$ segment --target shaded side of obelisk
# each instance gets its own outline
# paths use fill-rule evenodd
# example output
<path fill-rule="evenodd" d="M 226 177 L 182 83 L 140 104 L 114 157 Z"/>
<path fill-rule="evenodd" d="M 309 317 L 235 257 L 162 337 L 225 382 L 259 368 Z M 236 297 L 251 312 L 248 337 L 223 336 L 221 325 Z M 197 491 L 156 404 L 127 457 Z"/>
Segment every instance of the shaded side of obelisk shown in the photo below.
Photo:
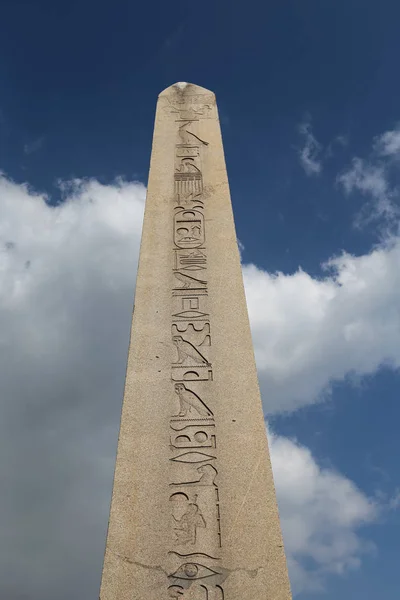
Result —
<path fill-rule="evenodd" d="M 209 90 L 181 82 L 161 92 L 157 106 L 148 190 L 139 262 L 129 355 L 111 508 L 100 596 L 101 600 L 245 600 L 287 600 L 291 597 L 252 345 L 215 96 Z"/>

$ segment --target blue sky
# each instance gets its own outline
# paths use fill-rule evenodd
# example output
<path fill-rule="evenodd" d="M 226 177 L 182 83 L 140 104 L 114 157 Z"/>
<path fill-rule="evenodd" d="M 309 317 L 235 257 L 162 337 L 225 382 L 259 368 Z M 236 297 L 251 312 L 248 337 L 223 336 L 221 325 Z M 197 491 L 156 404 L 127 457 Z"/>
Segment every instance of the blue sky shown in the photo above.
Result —
<path fill-rule="evenodd" d="M 139 242 L 157 93 L 177 81 L 189 81 L 213 90 L 217 94 L 238 237 L 242 245 L 243 269 L 262 393 L 270 431 L 271 450 L 293 589 L 298 600 L 398 600 L 398 573 L 400 485 L 399 457 L 400 277 L 399 191 L 400 163 L 399 3 L 393 0 L 285 1 L 148 2 L 83 0 L 67 2 L 2 0 L 0 30 L 0 245 L 1 400 L 0 472 L 6 492 L 0 502 L 4 531 L 0 559 L 0 596 L 12 600 L 97 600 L 112 478 Z"/>

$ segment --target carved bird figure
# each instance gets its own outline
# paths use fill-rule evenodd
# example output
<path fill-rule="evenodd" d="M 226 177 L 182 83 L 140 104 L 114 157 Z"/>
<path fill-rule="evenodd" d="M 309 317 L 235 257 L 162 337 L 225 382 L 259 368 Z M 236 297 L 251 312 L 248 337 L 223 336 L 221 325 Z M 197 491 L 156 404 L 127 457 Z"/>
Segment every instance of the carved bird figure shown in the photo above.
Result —
<path fill-rule="evenodd" d="M 197 363 L 202 364 L 209 365 L 208 361 L 204 357 L 191 343 L 186 341 L 180 336 L 173 336 L 172 340 L 176 347 L 178 352 L 178 359 L 177 363 L 182 364 L 186 358 L 190 358 Z"/>
<path fill-rule="evenodd" d="M 197 142 L 196 140 L 202 144 L 207 146 L 209 143 L 201 139 L 193 133 L 189 131 L 187 131 L 187 127 L 192 124 L 191 119 L 179 127 L 178 134 L 180 138 L 183 145 L 189 145 Z M 210 107 L 207 108 L 210 109 Z M 207 106 L 209 105 L 204 105 Z"/>
<path fill-rule="evenodd" d="M 207 286 L 207 282 L 202 280 L 197 280 L 197 279 L 184 274 L 179 272 L 175 272 L 174 274 L 176 278 L 184 284 L 182 288 L 182 289 L 195 288 L 196 286 L 199 288 Z"/>
<path fill-rule="evenodd" d="M 175 386 L 175 391 L 179 398 L 180 404 L 180 408 L 179 417 L 185 417 L 192 407 L 199 414 L 202 416 L 212 416 L 211 412 L 204 403 L 195 393 L 188 389 L 185 385 L 181 383 L 177 383 Z"/>

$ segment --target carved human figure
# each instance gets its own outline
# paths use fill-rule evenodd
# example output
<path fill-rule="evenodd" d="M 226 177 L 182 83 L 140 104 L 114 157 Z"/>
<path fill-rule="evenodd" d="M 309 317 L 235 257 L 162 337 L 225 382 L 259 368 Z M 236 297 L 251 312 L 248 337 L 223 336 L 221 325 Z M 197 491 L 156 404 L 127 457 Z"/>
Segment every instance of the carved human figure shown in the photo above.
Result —
<path fill-rule="evenodd" d="M 175 364 L 183 364 L 185 360 L 189 358 L 193 361 L 198 364 L 203 364 L 208 365 L 210 364 L 200 352 L 189 342 L 183 339 L 182 336 L 173 336 L 172 340 L 177 349 L 178 355 L 178 359 Z"/>
<path fill-rule="evenodd" d="M 206 523 L 197 503 L 197 495 L 194 495 L 194 502 L 189 502 L 185 513 L 178 520 L 173 515 L 174 523 L 174 530 L 176 538 L 176 542 L 180 544 L 185 544 L 189 543 L 193 545 L 196 543 L 197 531 L 197 527 L 206 528 Z"/>
<path fill-rule="evenodd" d="M 201 399 L 194 392 L 190 390 L 182 383 L 175 383 L 175 391 L 179 398 L 180 404 L 180 410 L 177 416 L 182 417 L 186 417 L 188 413 L 193 409 L 201 416 L 206 417 L 211 417 L 212 415 L 211 411 L 207 407 Z"/>

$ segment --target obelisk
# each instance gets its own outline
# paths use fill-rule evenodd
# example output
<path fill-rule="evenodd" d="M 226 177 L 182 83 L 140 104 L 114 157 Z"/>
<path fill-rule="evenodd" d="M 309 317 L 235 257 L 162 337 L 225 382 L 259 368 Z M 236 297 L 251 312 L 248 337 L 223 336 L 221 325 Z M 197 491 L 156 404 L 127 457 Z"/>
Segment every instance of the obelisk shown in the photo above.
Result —
<path fill-rule="evenodd" d="M 100 600 L 289 600 L 291 596 L 248 318 L 216 102 L 213 92 L 192 84 L 178 83 L 164 90 L 158 98 L 125 388 L 111 508 L 100 596 Z"/>

